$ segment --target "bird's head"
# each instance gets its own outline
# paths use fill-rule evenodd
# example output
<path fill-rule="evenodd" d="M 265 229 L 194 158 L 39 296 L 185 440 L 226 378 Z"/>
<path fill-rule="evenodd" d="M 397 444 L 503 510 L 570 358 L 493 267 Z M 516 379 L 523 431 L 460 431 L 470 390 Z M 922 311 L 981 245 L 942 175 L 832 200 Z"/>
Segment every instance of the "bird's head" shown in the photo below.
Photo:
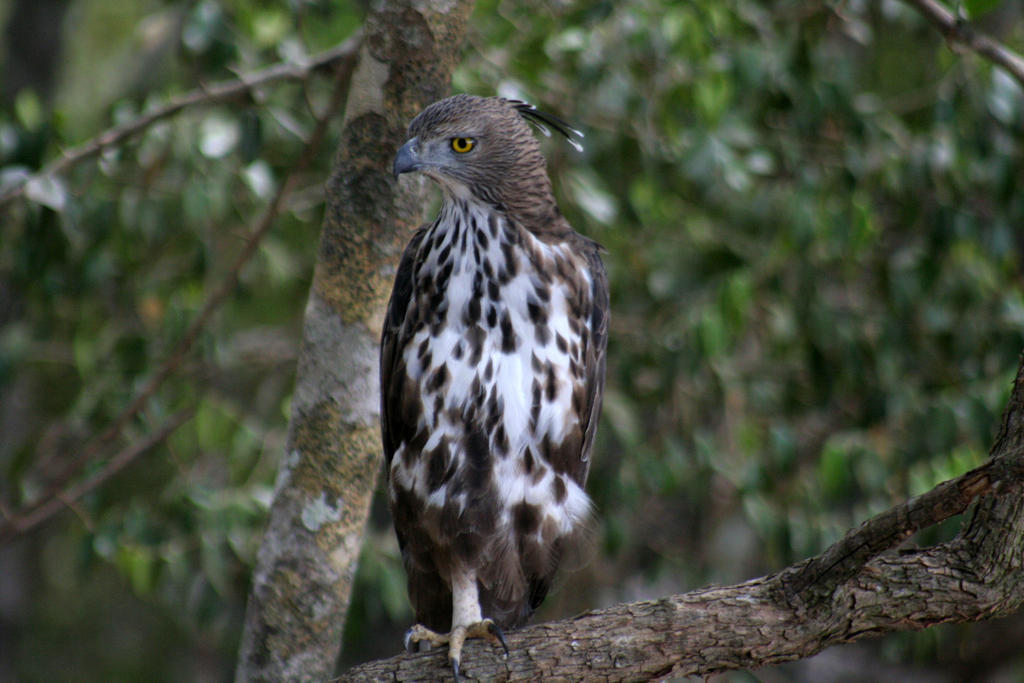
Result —
<path fill-rule="evenodd" d="M 409 172 L 421 172 L 437 182 L 452 197 L 469 198 L 512 210 L 526 201 L 554 204 L 545 161 L 527 120 L 553 128 L 568 137 L 579 133 L 557 118 L 540 112 L 528 104 L 496 97 L 489 98 L 467 95 L 457 95 L 430 105 L 413 120 L 409 128 L 409 139 L 399 150 L 394 162 L 394 176 Z"/>

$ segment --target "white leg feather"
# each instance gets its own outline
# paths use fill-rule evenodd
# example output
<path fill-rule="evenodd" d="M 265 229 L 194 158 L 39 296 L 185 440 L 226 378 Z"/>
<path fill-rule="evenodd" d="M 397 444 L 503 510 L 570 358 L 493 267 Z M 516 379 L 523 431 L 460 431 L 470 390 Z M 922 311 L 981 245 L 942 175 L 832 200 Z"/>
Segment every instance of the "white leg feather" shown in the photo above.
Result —
<path fill-rule="evenodd" d="M 467 627 L 481 621 L 481 614 L 475 569 L 467 569 L 454 571 L 451 578 L 453 600 L 452 631 L 458 627 Z"/>

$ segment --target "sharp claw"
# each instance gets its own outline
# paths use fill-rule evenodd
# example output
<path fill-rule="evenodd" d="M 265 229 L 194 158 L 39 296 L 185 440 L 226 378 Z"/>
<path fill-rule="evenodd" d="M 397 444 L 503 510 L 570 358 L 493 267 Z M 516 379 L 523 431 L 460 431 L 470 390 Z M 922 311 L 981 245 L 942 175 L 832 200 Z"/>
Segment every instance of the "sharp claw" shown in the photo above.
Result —
<path fill-rule="evenodd" d="M 411 637 L 412 633 L 411 629 L 404 634 L 403 642 L 404 648 L 407 653 L 412 654 L 416 652 L 416 648 L 414 647 L 414 643 Z"/>
<path fill-rule="evenodd" d="M 503 632 L 501 628 L 494 621 L 488 621 L 488 630 L 498 641 L 504 649 L 504 657 L 507 658 L 510 653 L 509 647 Z"/>
<path fill-rule="evenodd" d="M 451 664 L 454 676 L 456 682 L 460 681 L 460 664 L 463 645 L 467 634 L 464 626 L 459 626 L 452 629 L 449 635 L 449 660 Z"/>
<path fill-rule="evenodd" d="M 461 673 L 461 655 L 464 643 L 467 638 L 483 638 L 492 644 L 499 643 L 504 651 L 503 658 L 508 658 L 510 651 L 508 644 L 501 627 L 491 619 L 483 619 L 468 626 L 464 625 L 456 626 L 447 634 L 436 633 L 419 624 L 415 625 L 404 634 L 403 643 L 407 652 L 414 653 L 422 650 L 424 643 L 437 646 L 448 643 L 448 658 L 455 682 L 463 681 Z"/>

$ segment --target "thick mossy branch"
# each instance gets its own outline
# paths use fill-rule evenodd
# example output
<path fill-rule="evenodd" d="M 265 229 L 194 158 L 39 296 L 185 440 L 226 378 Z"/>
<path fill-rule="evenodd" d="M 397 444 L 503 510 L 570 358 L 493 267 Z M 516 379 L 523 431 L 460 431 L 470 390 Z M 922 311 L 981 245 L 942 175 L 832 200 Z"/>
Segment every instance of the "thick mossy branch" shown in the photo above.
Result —
<path fill-rule="evenodd" d="M 1024 604 L 1024 500 L 1019 493 L 1024 479 L 1024 368 L 1021 364 L 991 459 L 985 464 L 866 521 L 820 555 L 773 574 L 733 586 L 709 588 L 657 600 L 616 605 L 566 620 L 538 625 L 508 634 L 511 656 L 503 660 L 493 648 L 480 643 L 468 643 L 463 658 L 465 675 L 483 680 L 513 681 L 545 679 L 619 681 L 650 680 L 668 676 L 705 675 L 732 669 L 755 668 L 808 657 L 828 647 L 883 633 L 923 629 L 938 624 L 976 621 L 1012 614 Z M 445 654 L 439 651 L 399 656 L 354 667 L 338 681 L 435 681 L 446 672 Z M 967 510 L 977 503 L 972 519 L 954 540 L 932 548 L 895 548 L 913 534 Z"/>

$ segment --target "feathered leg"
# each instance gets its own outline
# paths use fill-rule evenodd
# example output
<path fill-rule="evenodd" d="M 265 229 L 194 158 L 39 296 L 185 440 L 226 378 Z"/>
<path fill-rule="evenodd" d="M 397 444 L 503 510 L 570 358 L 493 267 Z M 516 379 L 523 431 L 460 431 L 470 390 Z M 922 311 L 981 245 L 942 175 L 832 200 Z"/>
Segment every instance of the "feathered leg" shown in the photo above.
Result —
<path fill-rule="evenodd" d="M 460 668 L 462 647 L 467 638 L 483 638 L 494 644 L 501 644 L 507 656 L 509 650 L 502 631 L 492 619 L 482 619 L 475 570 L 453 571 L 452 581 L 453 607 L 452 628 L 448 634 L 440 634 L 430 630 L 419 624 L 415 625 L 406 633 L 405 642 L 407 649 L 420 642 L 428 642 L 436 646 L 447 643 L 449 647 L 448 658 L 456 681 L 460 681 Z"/>

